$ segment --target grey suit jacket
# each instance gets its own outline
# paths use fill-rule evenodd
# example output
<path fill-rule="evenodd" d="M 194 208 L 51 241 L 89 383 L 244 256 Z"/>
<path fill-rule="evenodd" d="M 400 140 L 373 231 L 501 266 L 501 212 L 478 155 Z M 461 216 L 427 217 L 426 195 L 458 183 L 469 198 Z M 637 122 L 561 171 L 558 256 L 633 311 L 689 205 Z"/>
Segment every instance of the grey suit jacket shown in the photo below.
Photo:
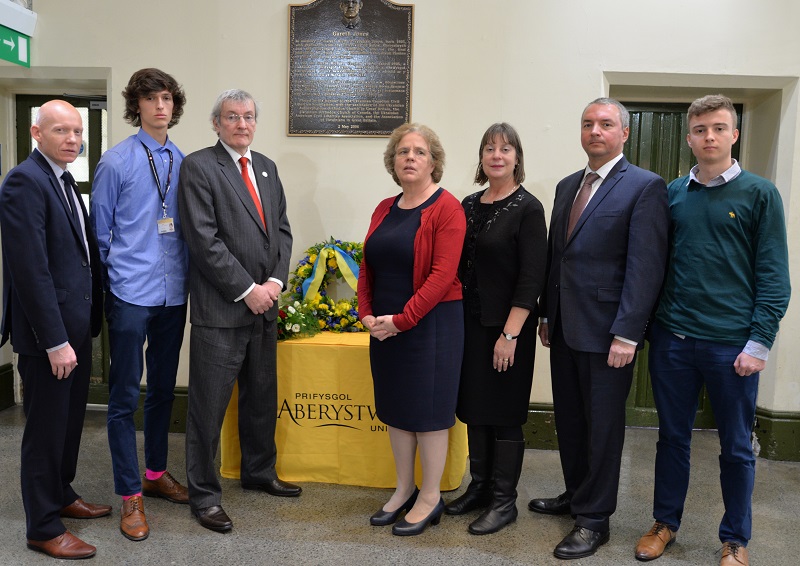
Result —
<path fill-rule="evenodd" d="M 567 345 L 574 350 L 607 354 L 615 334 L 634 341 L 642 348 L 647 324 L 662 285 L 667 261 L 669 214 L 665 181 L 661 177 L 631 164 L 623 157 L 612 169 L 584 210 L 568 241 L 566 230 L 571 207 L 583 176 L 584 169 L 566 177 L 557 186 L 549 233 L 547 280 L 540 302 L 541 310 L 547 318 L 551 333 L 559 321 Z"/>
<path fill-rule="evenodd" d="M 252 163 L 267 225 L 265 230 L 252 199 L 235 163 L 219 141 L 215 146 L 203 149 L 186 156 L 181 166 L 178 200 L 184 235 L 189 248 L 190 322 L 195 325 L 225 328 L 233 328 L 251 324 L 255 316 L 242 300 L 235 302 L 253 283 L 262 284 L 271 276 L 287 283 L 292 243 L 292 237 L 286 211 L 286 199 L 275 163 L 260 153 L 252 152 Z M 276 303 L 264 316 L 269 320 L 275 320 L 278 311 Z"/>

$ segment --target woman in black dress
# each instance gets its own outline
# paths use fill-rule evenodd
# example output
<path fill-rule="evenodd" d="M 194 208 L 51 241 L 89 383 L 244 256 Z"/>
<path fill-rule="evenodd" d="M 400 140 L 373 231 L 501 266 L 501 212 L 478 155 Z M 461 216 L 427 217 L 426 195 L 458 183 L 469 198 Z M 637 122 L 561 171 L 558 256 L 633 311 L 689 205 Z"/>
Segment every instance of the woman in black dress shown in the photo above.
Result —
<path fill-rule="evenodd" d="M 437 135 L 427 127 L 416 124 L 406 124 L 394 130 L 384 155 L 385 167 L 403 192 L 381 202 L 373 214 L 366 238 L 358 288 L 359 316 L 371 335 L 370 352 L 377 415 L 388 427 L 397 472 L 397 488 L 389 501 L 369 519 L 371 524 L 380 526 L 394 523 L 393 535 L 415 535 L 421 533 L 429 523 L 438 524 L 444 508 L 439 488 L 448 449 L 448 429 L 455 424 L 455 410 L 463 348 L 463 317 L 461 285 L 456 274 L 465 232 L 465 220 L 463 210 L 457 199 L 438 185 L 444 165 L 444 153 Z M 420 450 L 423 475 L 420 490 L 415 487 L 414 468 L 417 445 Z M 403 520 L 396 524 L 402 511 L 407 512 Z"/>
<path fill-rule="evenodd" d="M 446 513 L 456 515 L 486 508 L 483 514 L 468 527 L 472 534 L 492 534 L 517 518 L 516 487 L 520 475 L 524 452 L 522 425 L 526 423 L 532 382 L 538 322 L 537 301 L 543 287 L 547 256 L 545 219 L 542 203 L 521 186 L 525 176 L 522 147 L 517 132 L 507 123 L 497 123 L 488 128 L 481 141 L 475 183 L 482 185 L 488 181 L 489 187 L 471 195 L 462 202 L 467 220 L 467 230 L 458 273 L 464 293 L 465 343 L 457 410 L 458 418 L 467 424 L 471 481 L 465 493 L 446 506 Z"/>

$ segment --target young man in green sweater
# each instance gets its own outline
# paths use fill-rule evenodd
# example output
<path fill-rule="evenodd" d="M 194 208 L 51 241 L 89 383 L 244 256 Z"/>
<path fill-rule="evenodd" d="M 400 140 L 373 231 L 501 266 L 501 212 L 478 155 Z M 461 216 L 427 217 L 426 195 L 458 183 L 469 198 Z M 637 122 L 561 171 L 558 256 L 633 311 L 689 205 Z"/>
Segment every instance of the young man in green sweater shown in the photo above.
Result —
<path fill-rule="evenodd" d="M 689 482 L 691 433 L 701 387 L 706 386 L 717 423 L 721 445 L 720 476 L 725 512 L 719 528 L 722 566 L 749 565 L 746 546 L 751 536 L 751 504 L 756 462 L 751 445 L 759 375 L 765 364 L 790 298 L 787 241 L 783 206 L 779 192 L 771 182 L 741 169 L 730 150 L 738 138 L 737 117 L 731 100 L 721 95 L 709 95 L 694 101 L 689 108 L 687 141 L 698 161 L 688 176 L 674 180 L 668 187 L 671 222 L 669 266 L 651 334 L 649 365 L 659 421 L 653 512 L 656 523 L 639 541 L 635 553 L 637 560 L 655 560 L 673 542 L 679 529 Z"/>

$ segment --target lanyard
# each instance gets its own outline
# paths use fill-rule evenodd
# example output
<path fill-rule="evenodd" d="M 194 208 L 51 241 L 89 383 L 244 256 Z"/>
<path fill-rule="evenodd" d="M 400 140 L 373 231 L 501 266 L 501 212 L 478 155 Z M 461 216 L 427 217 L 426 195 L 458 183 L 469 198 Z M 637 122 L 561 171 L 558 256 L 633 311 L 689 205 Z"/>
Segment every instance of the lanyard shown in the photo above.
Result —
<path fill-rule="evenodd" d="M 162 204 L 163 218 L 167 218 L 167 208 L 165 200 L 170 188 L 173 165 L 173 154 L 169 149 L 165 150 L 169 153 L 169 167 L 165 190 L 162 192 L 159 176 L 155 167 L 153 155 L 147 146 L 142 141 L 142 144 L 148 156 L 150 166 Z"/>

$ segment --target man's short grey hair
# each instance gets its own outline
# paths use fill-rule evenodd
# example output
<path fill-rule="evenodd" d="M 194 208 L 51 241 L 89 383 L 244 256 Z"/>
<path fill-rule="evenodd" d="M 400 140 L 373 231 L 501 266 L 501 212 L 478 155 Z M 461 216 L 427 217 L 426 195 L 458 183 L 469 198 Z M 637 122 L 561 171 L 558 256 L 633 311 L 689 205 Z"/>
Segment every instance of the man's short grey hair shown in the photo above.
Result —
<path fill-rule="evenodd" d="M 246 91 L 239 89 L 230 89 L 221 93 L 218 97 L 212 109 L 211 116 L 212 125 L 219 122 L 222 107 L 225 101 L 243 102 L 245 103 L 251 101 L 253 102 L 255 110 L 255 118 L 258 118 L 260 107 L 259 103 Z"/>
<path fill-rule="evenodd" d="M 630 123 L 630 115 L 625 106 L 615 99 L 606 97 L 600 97 L 587 104 L 582 114 L 582 117 L 589 107 L 596 104 L 603 105 L 612 105 L 617 107 L 618 109 L 622 124 L 622 129 L 628 128 Z"/>

